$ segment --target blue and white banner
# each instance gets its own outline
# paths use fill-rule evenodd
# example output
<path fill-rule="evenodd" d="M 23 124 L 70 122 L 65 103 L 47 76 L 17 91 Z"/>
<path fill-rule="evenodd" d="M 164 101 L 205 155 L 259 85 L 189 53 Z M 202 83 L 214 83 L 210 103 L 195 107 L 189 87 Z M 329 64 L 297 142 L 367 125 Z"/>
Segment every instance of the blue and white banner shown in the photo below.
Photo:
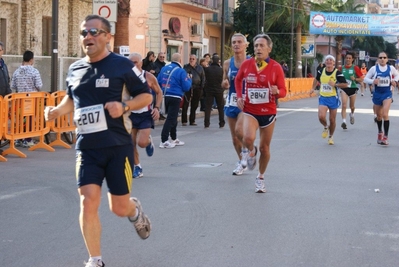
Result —
<path fill-rule="evenodd" d="M 399 35 L 399 14 L 361 14 L 339 13 L 330 13 L 311 11 L 310 16 L 310 34 L 327 35 L 335 35 L 333 36 L 342 35 L 367 36 L 382 36 Z"/>

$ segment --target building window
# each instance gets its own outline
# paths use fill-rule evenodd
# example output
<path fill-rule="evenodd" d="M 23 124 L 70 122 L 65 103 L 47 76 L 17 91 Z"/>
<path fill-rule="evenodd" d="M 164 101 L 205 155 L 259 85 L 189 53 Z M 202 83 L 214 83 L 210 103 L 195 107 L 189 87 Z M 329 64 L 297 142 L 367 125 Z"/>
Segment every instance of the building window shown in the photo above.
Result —
<path fill-rule="evenodd" d="M 5 47 L 4 48 L 6 51 L 7 35 L 7 20 L 2 18 L 0 20 L 0 41 L 3 42 L 3 43 Z"/>
<path fill-rule="evenodd" d="M 42 55 L 45 56 L 49 56 L 53 53 L 51 53 L 52 45 L 52 39 L 51 41 L 52 32 L 51 34 L 52 21 L 51 17 L 43 17 L 42 20 Z"/>
<path fill-rule="evenodd" d="M 174 53 L 178 53 L 179 47 L 177 46 L 167 46 L 167 61 L 171 61 L 171 57 Z"/>
<path fill-rule="evenodd" d="M 190 52 L 190 56 L 192 54 L 196 55 L 199 60 L 201 57 L 200 53 L 200 49 L 198 48 L 194 48 L 192 47 Z M 199 61 L 198 62 L 199 64 Z"/>

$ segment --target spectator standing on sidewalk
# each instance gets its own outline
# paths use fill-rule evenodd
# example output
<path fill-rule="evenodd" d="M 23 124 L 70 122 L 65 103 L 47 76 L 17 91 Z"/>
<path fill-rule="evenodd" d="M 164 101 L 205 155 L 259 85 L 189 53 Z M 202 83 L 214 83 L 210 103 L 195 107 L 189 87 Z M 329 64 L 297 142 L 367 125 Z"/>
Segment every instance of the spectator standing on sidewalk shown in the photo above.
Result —
<path fill-rule="evenodd" d="M 157 67 L 154 62 L 156 58 L 155 55 L 156 54 L 152 51 L 149 51 L 147 54 L 146 58 L 143 59 L 142 69 L 149 72 L 154 75 L 158 75 L 157 74 L 159 71 L 159 69 L 157 73 Z"/>
<path fill-rule="evenodd" d="M 130 196 L 132 189 L 133 147 L 131 133 L 130 110 L 137 110 L 143 108 L 151 103 L 152 97 L 146 81 L 139 71 L 129 59 L 108 51 L 106 45 L 112 39 L 110 22 L 104 18 L 97 15 L 88 15 L 80 26 L 80 43 L 86 56 L 72 64 L 69 68 L 67 79 L 67 94 L 57 107 L 45 107 L 45 117 L 47 121 L 74 111 L 77 128 L 76 157 L 76 176 L 80 201 L 80 210 L 79 221 L 81 230 L 89 256 L 86 267 L 102 267 L 106 265 L 102 262 L 101 249 L 101 226 L 99 209 L 102 198 L 101 189 L 105 178 L 108 189 L 108 200 L 110 210 L 117 216 L 127 218 L 142 239 L 149 238 L 151 230 L 151 222 L 144 213 L 140 201 L 136 198 Z M 93 120 L 88 118 L 98 118 Z"/>
<path fill-rule="evenodd" d="M 161 142 L 159 146 L 161 148 L 173 148 L 177 145 L 178 146 L 184 145 L 184 142 L 179 140 L 177 137 L 177 131 L 178 115 L 180 107 L 180 103 L 185 92 L 189 91 L 192 83 L 191 78 L 187 72 L 183 68 L 181 64 L 181 55 L 178 53 L 174 53 L 171 58 L 172 60 L 171 64 L 167 65 L 161 69 L 161 71 L 157 78 L 159 84 L 162 89 L 164 95 L 165 109 L 167 116 L 161 132 Z M 171 140 L 168 139 L 170 135 Z"/>
<path fill-rule="evenodd" d="M 156 71 L 157 70 L 154 74 L 155 78 L 156 77 L 158 76 L 160 71 L 166 64 L 165 60 L 166 54 L 167 53 L 161 52 L 160 51 L 157 57 L 157 58 L 154 63 L 155 67 Z"/>
<path fill-rule="evenodd" d="M 16 91 L 17 93 L 21 93 L 36 92 L 40 91 L 43 85 L 40 75 L 39 71 L 33 67 L 34 61 L 34 53 L 28 50 L 24 52 L 22 65 L 13 73 L 11 85 L 11 89 Z M 31 147 L 35 144 L 31 138 L 27 138 L 22 140 L 15 140 L 15 146 L 21 146 L 27 148 Z"/>
<path fill-rule="evenodd" d="M 132 110 L 130 117 L 132 124 L 132 137 L 134 149 L 134 165 L 133 178 L 139 178 L 143 177 L 143 169 L 140 163 L 139 154 L 137 147 L 137 145 L 142 148 L 145 148 L 148 156 L 151 157 L 154 152 L 154 148 L 151 135 L 151 129 L 154 129 L 154 121 L 159 120 L 159 111 L 162 100 L 162 92 L 158 84 L 156 77 L 152 74 L 143 70 L 142 68 L 142 56 L 138 53 L 134 52 L 129 55 L 129 59 L 134 63 L 136 68 L 140 71 L 142 76 L 146 79 L 148 85 L 152 92 L 154 92 L 156 96 L 156 100 L 155 107 L 151 108 L 152 105 L 149 105 L 141 109 L 137 110 Z"/>
<path fill-rule="evenodd" d="M 204 89 L 205 95 L 205 108 L 204 127 L 209 129 L 210 123 L 210 118 L 212 107 L 214 100 L 216 100 L 217 107 L 219 115 L 219 127 L 223 128 L 225 124 L 224 115 L 224 98 L 223 93 L 225 89 L 222 88 L 223 74 L 223 70 L 219 64 L 220 58 L 215 54 L 212 58 L 212 62 L 210 66 L 204 69 L 205 73 L 205 78 L 206 80 Z"/>
<path fill-rule="evenodd" d="M 187 125 L 187 114 L 188 108 L 190 105 L 190 110 L 189 121 L 190 125 L 195 126 L 197 125 L 195 121 L 196 119 L 196 111 L 198 107 L 201 96 L 202 97 L 205 80 L 205 75 L 203 67 L 197 63 L 197 58 L 195 54 L 190 55 L 189 63 L 184 66 L 184 68 L 189 75 L 191 75 L 192 81 L 192 85 L 190 91 L 186 92 L 184 96 L 183 103 L 182 111 L 181 120 L 183 126 Z"/>
<path fill-rule="evenodd" d="M 10 77 L 7 66 L 5 63 L 3 58 L 2 57 L 4 53 L 4 45 L 1 41 L 0 43 L 0 96 L 4 97 L 6 95 L 11 93 L 10 84 Z"/>

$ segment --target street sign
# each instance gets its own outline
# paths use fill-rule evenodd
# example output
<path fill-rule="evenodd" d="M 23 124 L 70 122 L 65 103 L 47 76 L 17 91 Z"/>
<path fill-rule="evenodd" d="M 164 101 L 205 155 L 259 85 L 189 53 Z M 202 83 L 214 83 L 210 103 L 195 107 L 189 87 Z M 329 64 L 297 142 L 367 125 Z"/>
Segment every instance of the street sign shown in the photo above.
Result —
<path fill-rule="evenodd" d="M 93 14 L 95 14 L 105 18 L 109 21 L 112 22 L 116 22 L 117 20 L 117 0 L 93 0 Z"/>
<path fill-rule="evenodd" d="M 370 58 L 369 55 L 366 55 L 364 59 L 366 61 L 364 62 L 369 62 Z"/>
<path fill-rule="evenodd" d="M 314 35 L 309 35 L 311 36 L 302 36 L 301 41 L 301 43 L 302 57 L 309 58 L 314 58 L 316 53 L 315 52 L 315 39 Z"/>
<path fill-rule="evenodd" d="M 130 54 L 130 50 L 129 46 L 120 46 L 119 51 L 120 49 L 120 54 L 126 57 L 128 57 Z"/>
<path fill-rule="evenodd" d="M 365 58 L 365 51 L 359 51 L 359 58 L 360 60 L 364 60 Z"/>

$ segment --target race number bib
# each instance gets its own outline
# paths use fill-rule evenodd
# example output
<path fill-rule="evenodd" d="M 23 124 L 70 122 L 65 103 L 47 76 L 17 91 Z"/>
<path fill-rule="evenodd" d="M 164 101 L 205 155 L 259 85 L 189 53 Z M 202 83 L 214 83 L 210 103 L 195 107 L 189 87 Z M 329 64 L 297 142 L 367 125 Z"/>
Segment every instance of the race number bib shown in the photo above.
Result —
<path fill-rule="evenodd" d="M 389 86 L 390 86 L 390 78 L 388 77 L 379 77 L 378 86 L 384 87 Z"/>
<path fill-rule="evenodd" d="M 332 92 L 333 87 L 328 84 L 321 84 L 321 89 L 320 87 L 321 92 L 330 93 Z"/>
<path fill-rule="evenodd" d="M 253 104 L 260 104 L 269 103 L 269 92 L 270 92 L 269 88 L 248 88 L 248 98 L 250 103 Z"/>
<path fill-rule="evenodd" d="M 229 98 L 229 106 L 232 107 L 237 107 L 237 94 L 235 93 L 231 93 L 230 97 Z M 242 99 L 245 99 L 245 94 L 243 94 L 242 97 Z"/>
<path fill-rule="evenodd" d="M 78 131 L 82 134 L 86 134 L 98 132 L 103 131 L 108 129 L 103 105 L 99 104 L 100 105 L 95 105 L 82 108 L 76 109 L 74 115 L 74 121 L 77 127 Z"/>

